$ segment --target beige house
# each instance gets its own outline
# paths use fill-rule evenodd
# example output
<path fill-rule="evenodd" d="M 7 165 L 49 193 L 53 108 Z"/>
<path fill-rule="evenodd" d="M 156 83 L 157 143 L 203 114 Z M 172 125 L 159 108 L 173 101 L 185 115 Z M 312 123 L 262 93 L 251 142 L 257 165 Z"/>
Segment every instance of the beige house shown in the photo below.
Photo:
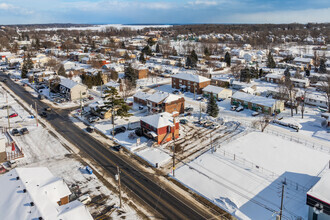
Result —
<path fill-rule="evenodd" d="M 232 91 L 233 90 L 211 85 L 208 85 L 208 86 L 202 89 L 203 93 L 204 96 L 209 97 L 210 94 L 212 93 L 216 99 L 226 99 L 231 97 L 232 95 Z"/>
<path fill-rule="evenodd" d="M 71 100 L 72 101 L 81 99 L 89 97 L 88 96 L 88 90 L 87 86 L 73 81 L 69 79 L 62 77 L 61 76 L 61 80 L 59 88 L 61 94 L 65 95 L 67 99 Z"/>

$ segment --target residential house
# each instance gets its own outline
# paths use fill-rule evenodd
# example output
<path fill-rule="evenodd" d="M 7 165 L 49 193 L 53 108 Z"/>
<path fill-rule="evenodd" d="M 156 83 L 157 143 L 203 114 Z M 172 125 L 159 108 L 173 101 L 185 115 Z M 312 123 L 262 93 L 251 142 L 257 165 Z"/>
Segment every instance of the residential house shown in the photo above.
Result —
<path fill-rule="evenodd" d="M 146 106 L 147 104 L 147 98 L 152 94 L 147 94 L 149 93 L 138 91 L 140 92 L 138 92 L 133 95 L 133 99 L 135 103 Z"/>
<path fill-rule="evenodd" d="M 157 114 L 151 115 L 141 118 L 140 123 L 143 134 L 151 138 L 157 142 L 158 144 L 162 144 L 171 140 L 179 138 L 179 122 L 175 120 L 175 119 L 172 115 L 172 114 L 165 112 Z"/>
<path fill-rule="evenodd" d="M 211 79 L 198 75 L 186 73 L 180 73 L 172 76 L 172 88 L 179 89 L 182 91 L 188 91 L 192 93 L 202 94 L 202 89 L 211 84 Z"/>
<path fill-rule="evenodd" d="M 203 95 L 209 97 L 210 94 L 212 93 L 216 99 L 226 99 L 231 97 L 232 95 L 232 90 L 224 88 L 218 87 L 219 86 L 208 85 L 207 87 L 203 88 Z"/>
<path fill-rule="evenodd" d="M 235 92 L 231 98 L 231 104 L 234 105 L 240 105 L 244 107 L 245 108 L 260 112 L 267 114 L 279 113 L 284 110 L 284 104 L 282 101 L 264 97 L 260 96 L 257 96 L 249 94 L 242 92 Z"/>
<path fill-rule="evenodd" d="M 285 76 L 281 74 L 272 74 L 270 73 L 266 75 L 265 78 L 266 81 L 271 83 L 280 84 L 282 82 L 284 82 L 285 78 Z"/>
<path fill-rule="evenodd" d="M 16 168 L 0 176 L 0 184 L 4 189 L 0 194 L 0 205 L 0 219 L 68 219 L 91 220 L 93 219 L 91 215 L 85 206 L 77 200 L 70 202 L 69 197 L 72 194 L 63 179 L 56 177 L 45 167 L 36 167 L 32 168 Z"/>
<path fill-rule="evenodd" d="M 316 106 L 318 106 L 326 108 L 328 107 L 327 102 L 327 100 L 324 94 L 318 93 L 307 93 L 305 97 L 305 103 L 308 104 Z"/>
<path fill-rule="evenodd" d="M 184 113 L 184 109 L 185 99 L 182 97 L 168 93 L 164 92 L 157 92 L 151 95 L 150 95 L 146 98 L 147 104 L 148 109 L 150 113 L 159 113 L 164 112 L 173 113 L 177 113 L 181 114 Z"/>
<path fill-rule="evenodd" d="M 330 170 L 326 170 L 317 183 L 307 192 L 307 196 L 306 203 L 309 207 L 308 214 L 308 220 L 330 220 Z"/>
<path fill-rule="evenodd" d="M 87 98 L 88 96 L 88 90 L 87 86 L 73 81 L 64 77 L 61 77 L 61 81 L 59 87 L 60 93 L 66 97 L 68 99 L 72 101 Z"/>
<path fill-rule="evenodd" d="M 299 57 L 295 57 L 293 61 L 294 64 L 299 65 L 304 65 L 308 66 L 313 65 L 313 59 L 311 58 L 305 58 Z"/>
<path fill-rule="evenodd" d="M 308 78 L 302 79 L 294 78 L 290 78 L 291 81 L 295 87 L 304 88 L 309 87 L 310 83 L 309 79 Z"/>
<path fill-rule="evenodd" d="M 75 63 L 70 61 L 67 61 L 63 63 L 64 69 L 67 70 L 71 70 L 77 65 Z"/>
<path fill-rule="evenodd" d="M 147 67 L 141 64 L 133 64 L 132 67 L 134 71 L 137 76 L 138 80 L 139 79 L 147 78 L 148 76 L 149 71 Z"/>

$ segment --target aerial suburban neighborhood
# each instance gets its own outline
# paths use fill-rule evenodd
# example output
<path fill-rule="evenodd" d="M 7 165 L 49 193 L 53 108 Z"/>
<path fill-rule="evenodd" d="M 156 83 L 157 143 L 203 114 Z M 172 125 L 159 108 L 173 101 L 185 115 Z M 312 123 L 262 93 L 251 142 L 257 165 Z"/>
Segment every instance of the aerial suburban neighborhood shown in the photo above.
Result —
<path fill-rule="evenodd" d="M 0 27 L 0 185 L 4 189 L 0 196 L 0 219 L 59 219 L 63 220 L 116 219 L 223 219 L 330 220 L 330 24 L 322 20 L 318 23 L 290 20 L 282 22 L 268 20 L 244 24 L 196 22 L 171 25 L 166 22 L 128 25 L 106 24 L 88 24 L 93 22 L 54 23 L 44 24 L 42 20 L 27 22 L 4 20 Z M 188 2 L 184 8 L 200 6 L 201 11 L 219 2 Z M 16 8 L 17 13 L 24 13 L 19 7 L 0 2 L 0 13 Z M 165 10 L 164 2 L 154 5 L 155 1 L 148 10 Z M 75 2 L 60 0 L 69 9 Z M 86 12 L 97 6 L 86 3 Z M 130 3 L 142 10 L 144 3 Z M 124 3 L 118 10 L 131 6 Z M 329 12 L 324 19 L 330 21 Z"/>

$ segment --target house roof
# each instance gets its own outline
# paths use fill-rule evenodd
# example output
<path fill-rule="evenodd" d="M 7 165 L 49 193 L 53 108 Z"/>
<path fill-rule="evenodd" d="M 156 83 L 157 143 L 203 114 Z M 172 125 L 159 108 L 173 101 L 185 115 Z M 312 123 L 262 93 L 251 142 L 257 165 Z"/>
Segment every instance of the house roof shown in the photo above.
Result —
<path fill-rule="evenodd" d="M 324 202 L 330 204 L 330 183 L 329 185 L 330 179 L 330 171 L 326 171 L 321 178 L 307 193 L 307 194 Z"/>
<path fill-rule="evenodd" d="M 220 93 L 225 89 L 217 86 L 209 85 L 202 89 L 203 91 L 204 92 L 212 93 L 214 94 L 218 94 Z"/>
<path fill-rule="evenodd" d="M 160 128 L 168 126 L 174 126 L 173 119 L 172 115 L 170 113 L 164 112 L 162 113 L 151 115 L 141 118 L 141 121 L 145 122 L 145 123 L 150 125 L 151 126 L 156 128 Z"/>
<path fill-rule="evenodd" d="M 139 99 L 145 100 L 152 94 L 149 94 L 145 92 L 140 91 L 136 93 L 132 96 Z"/>
<path fill-rule="evenodd" d="M 184 73 L 181 73 L 174 75 L 171 77 L 180 79 L 194 82 L 199 83 L 210 81 L 211 81 L 211 79 L 198 75 L 194 74 Z"/>
<path fill-rule="evenodd" d="M 237 99 L 244 101 L 249 102 L 260 105 L 268 107 L 273 107 L 277 100 L 260 96 L 257 96 L 242 92 L 237 92 L 232 95 L 232 98 Z"/>
<path fill-rule="evenodd" d="M 34 168 L 18 168 L 11 170 L 11 171 L 0 176 L 0 184 L 4 190 L 0 194 L 0 219 L 37 219 L 40 217 L 53 220 L 62 219 L 85 219 L 89 220 L 93 218 L 87 210 L 84 212 L 74 213 L 63 216 L 60 210 L 64 210 L 65 206 L 61 207 L 57 203 L 62 198 L 71 194 L 69 189 L 62 179 L 53 176 L 47 167 L 36 167 Z M 67 206 L 75 205 L 70 203 Z M 29 205 L 33 202 L 34 206 Z M 26 189 L 25 193 L 22 191 Z"/>
<path fill-rule="evenodd" d="M 264 76 L 267 78 L 277 79 L 281 79 L 284 75 L 280 74 L 268 74 Z"/>
<path fill-rule="evenodd" d="M 146 99 L 149 101 L 156 103 L 164 102 L 165 103 L 169 103 L 177 100 L 181 98 L 180 96 L 172 94 L 165 92 L 164 92 L 159 91 L 149 95 Z"/>

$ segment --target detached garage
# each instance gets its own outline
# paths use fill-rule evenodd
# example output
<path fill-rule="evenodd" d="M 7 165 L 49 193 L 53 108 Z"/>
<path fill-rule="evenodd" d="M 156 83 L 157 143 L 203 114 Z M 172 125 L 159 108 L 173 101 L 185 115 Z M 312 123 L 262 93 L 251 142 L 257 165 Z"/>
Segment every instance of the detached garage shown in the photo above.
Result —
<path fill-rule="evenodd" d="M 210 94 L 212 93 L 215 97 L 217 99 L 221 98 L 222 99 L 226 99 L 231 97 L 232 95 L 232 90 L 216 86 L 210 85 L 209 85 L 202 89 L 203 93 L 204 96 L 209 97 Z"/>

